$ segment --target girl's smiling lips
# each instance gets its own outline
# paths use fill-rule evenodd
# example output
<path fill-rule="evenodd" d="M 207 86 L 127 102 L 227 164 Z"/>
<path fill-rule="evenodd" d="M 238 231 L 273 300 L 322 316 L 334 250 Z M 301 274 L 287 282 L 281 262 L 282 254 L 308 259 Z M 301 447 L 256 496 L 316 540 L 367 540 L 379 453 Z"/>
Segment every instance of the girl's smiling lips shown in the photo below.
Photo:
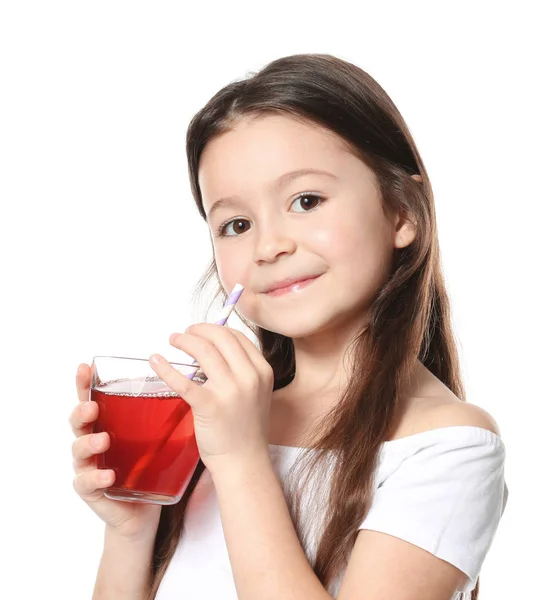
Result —
<path fill-rule="evenodd" d="M 291 292 L 297 292 L 321 276 L 321 274 L 317 275 L 308 275 L 298 278 L 288 278 L 277 283 L 269 287 L 264 293 L 270 296 L 277 296 Z"/>

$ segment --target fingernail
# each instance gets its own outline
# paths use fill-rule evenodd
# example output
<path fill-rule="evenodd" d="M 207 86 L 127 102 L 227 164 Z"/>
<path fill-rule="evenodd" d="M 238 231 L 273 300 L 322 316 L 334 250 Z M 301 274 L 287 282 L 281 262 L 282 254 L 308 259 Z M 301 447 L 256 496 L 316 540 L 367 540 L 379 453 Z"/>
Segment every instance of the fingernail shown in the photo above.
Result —
<path fill-rule="evenodd" d="M 100 435 L 102 434 L 96 434 L 91 436 L 91 443 L 92 447 L 96 449 L 100 448 L 103 440 L 103 436 Z"/>
<path fill-rule="evenodd" d="M 105 472 L 100 475 L 100 479 L 102 483 L 107 483 L 110 481 L 111 477 L 111 476 L 110 472 Z"/>
<path fill-rule="evenodd" d="M 166 361 L 159 355 L 158 354 L 154 354 L 150 357 L 150 361 L 155 364 L 158 365 L 166 364 L 165 363 Z"/>

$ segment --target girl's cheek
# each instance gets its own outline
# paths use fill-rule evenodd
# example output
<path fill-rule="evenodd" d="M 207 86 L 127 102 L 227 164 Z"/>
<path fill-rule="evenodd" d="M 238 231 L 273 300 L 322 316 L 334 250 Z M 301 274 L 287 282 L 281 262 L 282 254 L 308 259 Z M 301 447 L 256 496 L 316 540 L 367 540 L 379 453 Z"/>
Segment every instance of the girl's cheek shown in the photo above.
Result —
<path fill-rule="evenodd" d="M 244 260 L 242 254 L 233 256 L 224 254 L 216 254 L 216 263 L 220 281 L 225 290 L 231 290 L 237 282 L 246 288 L 253 284 L 248 277 L 249 269 L 249 261 Z"/>
<path fill-rule="evenodd" d="M 316 245 L 323 247 L 327 247 L 333 242 L 336 237 L 335 233 L 332 229 L 330 232 L 327 228 L 322 228 L 314 231 L 312 235 L 313 240 Z"/>

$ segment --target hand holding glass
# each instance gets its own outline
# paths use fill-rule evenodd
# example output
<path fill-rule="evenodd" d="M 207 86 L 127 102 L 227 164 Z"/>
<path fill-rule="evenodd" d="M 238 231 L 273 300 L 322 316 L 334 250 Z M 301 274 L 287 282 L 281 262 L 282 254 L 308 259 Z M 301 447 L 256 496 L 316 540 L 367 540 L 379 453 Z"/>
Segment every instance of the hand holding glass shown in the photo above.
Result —
<path fill-rule="evenodd" d="M 105 495 L 112 499 L 170 505 L 177 503 L 181 498 L 199 462 L 199 453 L 195 436 L 192 412 L 189 405 L 157 376 L 147 360 L 117 357 L 95 357 L 93 361 L 90 398 L 99 405 L 99 414 L 93 428 L 94 433 L 106 431 L 110 437 L 110 447 L 97 457 L 97 469 L 112 469 L 116 475 L 115 483 L 104 491 Z M 224 326 L 244 289 L 242 285 L 236 284 L 227 299 L 215 324 Z M 177 363 L 169 363 L 185 376 L 203 384 L 207 379 L 204 374 L 197 373 L 198 367 L 195 360 L 192 365 Z"/>

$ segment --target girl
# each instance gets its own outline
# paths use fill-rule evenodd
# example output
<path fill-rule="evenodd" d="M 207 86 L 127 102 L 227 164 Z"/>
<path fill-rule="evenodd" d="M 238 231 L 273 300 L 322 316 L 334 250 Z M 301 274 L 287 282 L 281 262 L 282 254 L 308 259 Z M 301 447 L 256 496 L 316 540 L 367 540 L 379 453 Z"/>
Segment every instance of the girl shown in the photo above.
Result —
<path fill-rule="evenodd" d="M 508 492 L 504 477 L 505 447 L 495 420 L 486 411 L 465 401 L 441 268 L 432 189 L 423 163 L 404 120 L 383 89 L 359 67 L 327 54 L 301 54 L 275 60 L 250 78 L 232 83 L 218 92 L 192 120 L 187 133 L 187 155 L 192 192 L 199 211 L 209 227 L 214 258 L 198 289 L 214 275 L 224 300 L 236 282 L 246 287 L 235 310 L 257 337 L 259 348 L 240 331 L 203 322 L 169 338 L 173 346 L 196 358 L 209 380 L 202 387 L 177 373 L 161 356 L 150 357 L 154 371 L 191 404 L 201 461 L 180 504 L 163 508 L 106 499 L 101 491 L 114 483 L 114 472 L 95 469 L 95 455 L 109 448 L 108 433 L 90 434 L 99 407 L 89 400 L 90 367 L 81 364 L 76 377 L 80 403 L 71 416 L 76 491 L 106 523 L 104 547 L 93 599 L 272 600 L 451 599 L 473 590 L 472 599 L 478 598 L 478 576 L 504 510 Z"/>

